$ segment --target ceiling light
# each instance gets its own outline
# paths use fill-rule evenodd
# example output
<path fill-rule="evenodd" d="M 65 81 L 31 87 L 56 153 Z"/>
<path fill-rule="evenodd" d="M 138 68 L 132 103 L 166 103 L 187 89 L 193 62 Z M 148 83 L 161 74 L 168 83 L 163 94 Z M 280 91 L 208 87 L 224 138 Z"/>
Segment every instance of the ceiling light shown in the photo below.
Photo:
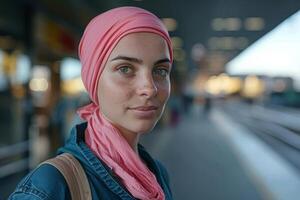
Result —
<path fill-rule="evenodd" d="M 231 17 L 233 18 L 227 18 L 225 22 L 226 22 L 225 25 L 225 29 L 229 31 L 236 31 L 240 29 L 241 28 L 241 24 L 242 24 L 240 19 L 239 18 L 235 18 Z"/>
<path fill-rule="evenodd" d="M 216 31 L 236 31 L 240 29 L 242 24 L 241 20 L 238 18 L 234 17 L 231 17 L 227 18 L 216 18 L 212 20 L 211 25 L 212 29 Z"/>
<path fill-rule="evenodd" d="M 212 20 L 211 25 L 212 29 L 216 31 L 220 31 L 224 29 L 224 19 L 222 18 L 216 18 Z"/>
<path fill-rule="evenodd" d="M 162 18 L 162 21 L 166 27 L 168 31 L 175 31 L 177 28 L 177 21 L 173 18 Z"/>
<path fill-rule="evenodd" d="M 183 45 L 183 40 L 179 37 L 173 37 L 171 38 L 172 42 L 174 48 L 181 48 Z"/>
<path fill-rule="evenodd" d="M 258 31 L 262 30 L 265 26 L 265 22 L 263 18 L 257 17 L 249 17 L 248 19 L 247 17 L 244 23 L 245 29 L 251 31 Z"/>
<path fill-rule="evenodd" d="M 239 37 L 235 39 L 235 47 L 238 49 L 244 49 L 248 46 L 249 42 L 247 38 L 243 37 Z"/>

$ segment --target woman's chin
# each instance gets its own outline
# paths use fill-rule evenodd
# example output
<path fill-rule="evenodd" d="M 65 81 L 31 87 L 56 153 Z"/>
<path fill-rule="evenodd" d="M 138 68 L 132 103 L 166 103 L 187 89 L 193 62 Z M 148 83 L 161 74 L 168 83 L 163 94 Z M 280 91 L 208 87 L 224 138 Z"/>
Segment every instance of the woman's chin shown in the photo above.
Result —
<path fill-rule="evenodd" d="M 134 132 L 141 134 L 145 134 L 149 132 L 155 127 L 156 123 L 155 121 L 155 123 L 147 124 L 142 124 L 134 128 Z"/>

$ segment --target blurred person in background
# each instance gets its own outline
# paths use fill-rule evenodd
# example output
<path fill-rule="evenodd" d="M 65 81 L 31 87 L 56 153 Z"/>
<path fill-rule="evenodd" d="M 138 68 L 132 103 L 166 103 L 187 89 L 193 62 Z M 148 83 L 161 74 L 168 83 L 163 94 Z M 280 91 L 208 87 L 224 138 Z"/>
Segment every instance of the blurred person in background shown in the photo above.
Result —
<path fill-rule="evenodd" d="M 152 158 L 147 152 L 144 147 L 139 144 L 139 136 L 152 130 L 161 116 L 170 94 L 170 72 L 173 60 L 172 47 L 168 33 L 161 20 L 148 11 L 134 7 L 120 7 L 108 11 L 95 17 L 87 26 L 79 44 L 79 57 L 82 64 L 82 80 L 90 96 L 92 103 L 79 109 L 78 113 L 86 122 L 75 126 L 66 145 L 58 150 L 58 154 L 70 153 L 79 161 L 85 172 L 91 191 L 92 199 L 172 199 L 167 172 L 160 162 Z M 63 176 L 54 166 L 47 164 L 42 164 L 27 175 L 19 184 L 9 199 L 71 199 L 69 188 Z"/>

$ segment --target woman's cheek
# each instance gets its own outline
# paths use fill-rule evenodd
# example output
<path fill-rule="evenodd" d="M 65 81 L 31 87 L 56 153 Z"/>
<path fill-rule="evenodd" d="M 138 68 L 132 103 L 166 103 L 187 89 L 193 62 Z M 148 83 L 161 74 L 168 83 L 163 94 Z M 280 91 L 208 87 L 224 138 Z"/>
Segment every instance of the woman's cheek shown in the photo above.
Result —
<path fill-rule="evenodd" d="M 161 90 L 163 92 L 168 94 L 169 95 L 171 87 L 170 86 L 170 82 L 166 82 L 168 81 L 164 82 L 160 84 L 159 85 L 159 90 Z"/>
<path fill-rule="evenodd" d="M 164 104 L 166 103 L 169 98 L 170 94 L 170 93 L 169 89 L 165 87 L 166 88 L 161 88 L 163 89 L 159 90 L 158 95 L 159 101 Z"/>

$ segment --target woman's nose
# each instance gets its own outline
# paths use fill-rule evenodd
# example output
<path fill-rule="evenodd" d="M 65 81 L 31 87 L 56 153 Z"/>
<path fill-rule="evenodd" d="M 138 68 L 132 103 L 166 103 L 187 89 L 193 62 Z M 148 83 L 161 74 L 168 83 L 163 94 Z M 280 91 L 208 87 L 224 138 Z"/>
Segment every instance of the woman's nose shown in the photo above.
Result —
<path fill-rule="evenodd" d="M 158 90 L 155 82 L 152 76 L 149 75 L 141 77 L 140 81 L 141 82 L 137 84 L 138 86 L 138 94 L 139 96 L 143 96 L 149 98 L 156 96 Z"/>

